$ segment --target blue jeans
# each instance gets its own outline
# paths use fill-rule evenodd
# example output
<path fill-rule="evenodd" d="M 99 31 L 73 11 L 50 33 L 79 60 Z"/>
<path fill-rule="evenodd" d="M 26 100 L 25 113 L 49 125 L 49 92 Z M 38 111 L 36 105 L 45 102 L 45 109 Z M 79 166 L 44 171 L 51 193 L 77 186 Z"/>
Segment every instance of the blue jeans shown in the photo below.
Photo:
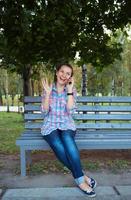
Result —
<path fill-rule="evenodd" d="M 84 176 L 81 165 L 79 152 L 74 139 L 75 135 L 76 132 L 72 130 L 60 130 L 59 129 L 52 131 L 50 134 L 43 136 L 44 138 L 50 146 L 51 148 L 54 152 L 57 158 L 71 171 L 76 183 L 78 185 L 84 182 Z"/>

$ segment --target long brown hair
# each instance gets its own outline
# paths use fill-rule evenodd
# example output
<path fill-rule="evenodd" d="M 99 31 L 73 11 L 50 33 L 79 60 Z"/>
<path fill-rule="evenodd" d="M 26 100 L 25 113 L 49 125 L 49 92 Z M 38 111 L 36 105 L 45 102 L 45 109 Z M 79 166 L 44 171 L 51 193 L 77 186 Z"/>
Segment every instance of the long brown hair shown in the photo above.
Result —
<path fill-rule="evenodd" d="M 58 64 L 56 67 L 54 77 L 54 82 L 56 83 L 57 82 L 57 78 L 56 73 L 57 72 L 61 69 L 62 66 L 66 66 L 70 68 L 72 72 L 71 73 L 71 77 L 72 77 L 74 73 L 73 68 L 69 63 L 61 63 L 63 64 Z"/>

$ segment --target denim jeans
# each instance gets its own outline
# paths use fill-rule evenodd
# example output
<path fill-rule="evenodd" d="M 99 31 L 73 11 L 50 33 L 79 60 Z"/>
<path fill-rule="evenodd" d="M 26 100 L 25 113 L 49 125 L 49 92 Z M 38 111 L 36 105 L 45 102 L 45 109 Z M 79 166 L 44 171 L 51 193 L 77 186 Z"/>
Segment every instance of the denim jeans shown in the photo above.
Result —
<path fill-rule="evenodd" d="M 71 172 L 75 180 L 76 184 L 80 185 L 83 181 L 84 183 L 84 174 L 82 170 L 82 166 L 81 165 L 79 152 L 74 139 L 75 135 L 76 132 L 72 130 L 60 130 L 59 129 L 52 131 L 50 134 L 43 136 L 44 138 L 50 146 L 51 148 L 54 152 L 56 156 Z"/>

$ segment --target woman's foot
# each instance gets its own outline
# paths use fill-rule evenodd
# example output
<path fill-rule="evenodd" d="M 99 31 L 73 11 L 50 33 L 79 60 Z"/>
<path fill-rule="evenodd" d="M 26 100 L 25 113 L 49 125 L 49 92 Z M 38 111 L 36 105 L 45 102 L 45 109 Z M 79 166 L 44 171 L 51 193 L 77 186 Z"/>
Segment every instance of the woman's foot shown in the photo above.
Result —
<path fill-rule="evenodd" d="M 85 182 L 84 182 L 80 184 L 79 187 L 83 193 L 84 192 L 87 196 L 88 194 L 88 197 L 95 197 L 96 195 L 93 189 Z"/>
<path fill-rule="evenodd" d="M 88 190 L 89 192 L 93 190 L 92 189 L 86 182 L 84 182 L 79 185 L 80 189 L 84 190 Z"/>
<path fill-rule="evenodd" d="M 89 176 L 84 175 L 85 180 L 88 185 L 93 189 L 96 187 L 97 183 L 95 179 L 91 178 L 87 177 Z"/>

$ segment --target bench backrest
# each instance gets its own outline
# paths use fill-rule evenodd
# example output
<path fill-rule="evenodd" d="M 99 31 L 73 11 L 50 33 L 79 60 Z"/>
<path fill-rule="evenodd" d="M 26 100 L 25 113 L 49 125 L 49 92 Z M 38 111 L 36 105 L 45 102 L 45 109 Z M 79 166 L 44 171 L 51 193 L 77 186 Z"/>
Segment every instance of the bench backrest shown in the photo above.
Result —
<path fill-rule="evenodd" d="M 77 110 L 73 117 L 75 118 L 77 129 L 96 130 L 107 130 L 111 129 L 113 130 L 124 129 L 131 130 L 131 97 L 113 97 L 94 97 L 82 96 L 78 96 L 77 99 Z M 24 113 L 25 125 L 25 129 L 30 130 L 38 130 L 41 128 L 43 119 L 43 115 L 40 111 L 41 99 L 41 97 L 37 96 L 32 97 L 28 96 L 30 97 L 25 97 L 24 101 L 25 105 L 24 107 L 25 115 Z"/>

